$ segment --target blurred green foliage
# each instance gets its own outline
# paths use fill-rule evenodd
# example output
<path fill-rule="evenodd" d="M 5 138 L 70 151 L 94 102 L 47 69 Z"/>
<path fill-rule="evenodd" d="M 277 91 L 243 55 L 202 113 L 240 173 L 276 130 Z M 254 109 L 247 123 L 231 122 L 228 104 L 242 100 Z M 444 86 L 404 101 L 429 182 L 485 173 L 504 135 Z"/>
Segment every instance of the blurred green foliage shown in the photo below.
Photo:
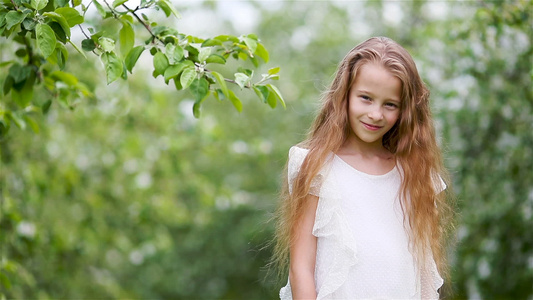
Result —
<path fill-rule="evenodd" d="M 284 108 L 285 104 L 278 88 L 269 81 L 279 79 L 279 67 L 271 68 L 258 79 L 254 77 L 254 72 L 262 62 L 269 62 L 269 53 L 255 34 L 236 36 L 225 34 L 203 39 L 183 32 L 171 27 L 159 24 L 153 20 L 168 22 L 170 16 L 180 18 L 179 13 L 169 0 L 143 0 L 138 1 L 116 0 L 111 5 L 105 0 L 101 3 L 93 0 L 84 3 L 80 0 L 67 1 L 61 0 L 5 0 L 0 2 L 0 37 L 7 46 L 0 61 L 0 67 L 7 70 L 2 76 L 2 90 L 3 100 L 0 104 L 0 138 L 7 134 L 12 124 L 22 129 L 28 126 L 38 133 L 39 127 L 33 118 L 36 113 L 47 113 L 53 101 L 69 108 L 82 100 L 94 98 L 93 91 L 87 87 L 86 83 L 78 80 L 77 74 L 64 69 L 72 63 L 69 59 L 69 48 L 87 59 L 85 52 L 98 56 L 104 66 L 104 72 L 108 85 L 120 78 L 127 80 L 145 49 L 150 54 L 153 66 L 152 76 L 156 78 L 161 76 L 167 85 L 171 84 L 178 90 L 189 90 L 195 101 L 192 109 L 195 117 L 199 117 L 201 104 L 211 95 L 220 101 L 228 99 L 238 111 L 242 111 L 242 100 L 228 87 L 226 82 L 252 90 L 263 103 L 275 108 L 279 101 Z M 228 59 L 233 60 L 234 73 L 226 77 L 212 68 L 218 65 L 227 65 Z M 84 40 L 72 42 L 71 29 L 79 29 Z M 152 14 L 152 21 L 146 14 L 162 11 L 160 15 Z M 232 69 L 226 67 L 224 74 Z M 37 91 L 40 97 L 33 97 Z"/>
<path fill-rule="evenodd" d="M 272 64 L 283 66 L 279 86 L 287 103 L 287 111 L 266 109 L 259 101 L 250 99 L 242 114 L 216 100 L 206 106 L 199 120 L 190 114 L 194 99 L 151 80 L 147 66 L 125 82 L 106 86 L 99 65 L 77 58 L 68 70 L 95 89 L 95 100 L 77 105 L 74 110 L 56 109 L 34 119 L 41 129 L 40 134 L 14 129 L 1 140 L 0 293 L 8 298 L 32 298 L 275 299 L 281 285 L 265 275 L 273 224 L 267 222 L 275 204 L 288 148 L 302 139 L 313 118 L 320 93 L 329 82 L 337 64 L 348 50 L 369 36 L 386 35 L 398 41 L 413 54 L 422 76 L 431 88 L 436 125 L 457 196 L 457 221 L 456 242 L 450 249 L 452 276 L 450 298 L 527 299 L 533 297 L 533 238 L 531 234 L 533 207 L 533 132 L 532 5 L 530 1 L 458 2 L 333 1 L 329 2 L 207 2 L 202 5 L 179 8 L 186 23 L 187 15 L 217 16 L 219 22 L 205 30 L 225 30 L 231 34 L 255 31 L 269 50 Z M 250 28 L 234 20 L 256 16 Z M 0 45 L 2 52 L 9 45 Z"/>

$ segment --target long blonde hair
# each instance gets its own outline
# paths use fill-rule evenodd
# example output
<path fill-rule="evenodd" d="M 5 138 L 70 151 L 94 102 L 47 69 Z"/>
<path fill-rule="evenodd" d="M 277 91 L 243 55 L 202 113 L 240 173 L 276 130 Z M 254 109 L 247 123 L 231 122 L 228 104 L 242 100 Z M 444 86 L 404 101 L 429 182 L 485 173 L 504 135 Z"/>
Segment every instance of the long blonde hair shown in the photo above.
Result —
<path fill-rule="evenodd" d="M 413 59 L 405 49 L 389 38 L 375 37 L 367 40 L 353 48 L 342 60 L 330 88 L 323 94 L 321 107 L 306 140 L 299 145 L 309 150 L 297 176 L 292 183 L 292 194 L 288 192 L 287 177 L 282 188 L 280 205 L 277 212 L 277 224 L 273 259 L 273 263 L 278 266 L 280 273 L 285 273 L 288 267 L 290 246 L 294 239 L 292 227 L 298 226 L 302 212 L 303 202 L 308 194 L 312 180 L 326 163 L 330 153 L 336 153 L 346 140 L 351 130 L 347 114 L 348 94 L 361 66 L 368 63 L 377 63 L 385 68 L 400 80 L 402 84 L 400 117 L 394 126 L 383 136 L 383 146 L 395 155 L 396 160 L 402 169 L 402 181 L 399 195 L 402 208 L 404 212 L 406 225 L 410 228 L 410 244 L 416 255 L 417 261 L 424 263 L 430 252 L 437 264 L 440 274 L 444 277 L 448 275 L 444 252 L 443 235 L 448 229 L 450 210 L 445 192 L 436 193 L 435 186 L 438 174 L 449 184 L 436 140 L 432 117 L 429 105 L 429 92 L 419 75 Z"/>

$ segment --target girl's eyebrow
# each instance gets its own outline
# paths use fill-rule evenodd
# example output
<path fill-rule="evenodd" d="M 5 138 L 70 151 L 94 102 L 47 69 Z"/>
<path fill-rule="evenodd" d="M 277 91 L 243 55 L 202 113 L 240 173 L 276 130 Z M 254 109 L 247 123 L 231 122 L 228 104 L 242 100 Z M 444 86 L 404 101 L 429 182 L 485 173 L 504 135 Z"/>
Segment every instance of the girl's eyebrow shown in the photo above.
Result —
<path fill-rule="evenodd" d="M 359 93 L 368 94 L 372 95 L 372 93 L 366 90 L 358 90 Z"/>

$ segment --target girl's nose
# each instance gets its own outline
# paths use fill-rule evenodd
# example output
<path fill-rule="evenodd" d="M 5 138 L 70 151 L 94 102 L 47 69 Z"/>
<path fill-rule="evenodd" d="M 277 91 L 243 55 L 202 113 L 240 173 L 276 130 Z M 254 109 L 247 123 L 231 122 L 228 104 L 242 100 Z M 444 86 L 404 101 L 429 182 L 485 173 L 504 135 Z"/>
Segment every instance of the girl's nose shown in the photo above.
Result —
<path fill-rule="evenodd" d="M 375 108 L 371 110 L 368 115 L 372 120 L 379 120 L 383 119 L 383 114 L 381 110 L 381 108 Z"/>

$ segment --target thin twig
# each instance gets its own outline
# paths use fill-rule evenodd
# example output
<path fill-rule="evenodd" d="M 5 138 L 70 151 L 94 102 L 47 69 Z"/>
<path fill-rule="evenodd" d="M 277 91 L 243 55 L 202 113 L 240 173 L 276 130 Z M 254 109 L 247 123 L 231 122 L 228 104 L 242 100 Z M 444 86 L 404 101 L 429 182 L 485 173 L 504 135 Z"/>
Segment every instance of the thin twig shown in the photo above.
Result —
<path fill-rule="evenodd" d="M 138 21 L 142 24 L 151 35 L 153 39 L 157 40 L 163 43 L 164 45 L 164 41 L 162 40 L 153 33 L 149 25 L 144 22 L 135 12 L 138 8 L 138 7 L 134 10 L 131 9 L 124 4 L 121 5 L 126 8 Z"/>
<path fill-rule="evenodd" d="M 82 24 L 78 24 L 78 26 L 80 29 L 83 35 L 88 39 L 90 39 L 90 38 L 85 32 L 82 26 L 80 25 Z"/>
<path fill-rule="evenodd" d="M 114 9 L 110 6 L 106 0 L 103 0 L 103 1 L 110 10 L 112 13 L 114 17 L 114 18 L 118 19 L 118 17 Z"/>
<path fill-rule="evenodd" d="M 17 5 L 15 4 L 14 0 L 9 1 L 12 3 L 16 11 L 17 10 L 18 11 L 19 10 Z"/>

